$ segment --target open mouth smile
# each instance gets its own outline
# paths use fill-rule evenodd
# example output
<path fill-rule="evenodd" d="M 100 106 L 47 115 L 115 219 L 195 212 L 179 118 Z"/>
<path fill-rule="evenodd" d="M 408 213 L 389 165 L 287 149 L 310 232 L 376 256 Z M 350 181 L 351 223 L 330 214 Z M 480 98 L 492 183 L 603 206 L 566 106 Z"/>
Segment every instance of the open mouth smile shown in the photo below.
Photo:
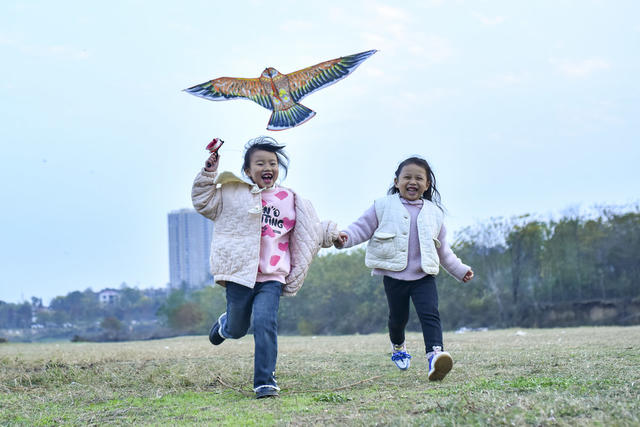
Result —
<path fill-rule="evenodd" d="M 261 175 L 262 180 L 266 183 L 268 183 L 272 181 L 273 179 L 273 174 L 270 172 L 266 172 Z"/>

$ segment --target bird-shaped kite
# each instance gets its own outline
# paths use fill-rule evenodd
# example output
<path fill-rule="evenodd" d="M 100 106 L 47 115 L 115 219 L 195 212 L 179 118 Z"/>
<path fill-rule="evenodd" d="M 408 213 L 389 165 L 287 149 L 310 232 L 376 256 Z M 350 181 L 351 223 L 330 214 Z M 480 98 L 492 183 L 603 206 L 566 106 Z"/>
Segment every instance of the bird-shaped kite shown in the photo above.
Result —
<path fill-rule="evenodd" d="M 315 115 L 314 111 L 298 103 L 304 97 L 318 90 L 330 85 L 347 76 L 359 65 L 377 51 L 375 49 L 323 62 L 304 69 L 287 74 L 283 74 L 270 67 L 266 68 L 258 78 L 240 78 L 220 77 L 184 90 L 190 94 L 211 100 L 218 101 L 240 98 L 249 99 L 272 111 L 267 129 L 274 131 L 283 130 L 297 126 L 309 120 Z"/>

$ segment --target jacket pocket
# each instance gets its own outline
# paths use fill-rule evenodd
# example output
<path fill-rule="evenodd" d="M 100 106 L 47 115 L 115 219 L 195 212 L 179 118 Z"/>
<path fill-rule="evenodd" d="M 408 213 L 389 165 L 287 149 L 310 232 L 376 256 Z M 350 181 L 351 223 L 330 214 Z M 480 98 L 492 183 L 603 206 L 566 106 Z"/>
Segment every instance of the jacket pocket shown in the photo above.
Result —
<path fill-rule="evenodd" d="M 369 250 L 374 257 L 386 259 L 392 258 L 395 256 L 396 250 L 395 240 L 396 234 L 392 233 L 384 232 L 375 232 L 371 239 Z"/>

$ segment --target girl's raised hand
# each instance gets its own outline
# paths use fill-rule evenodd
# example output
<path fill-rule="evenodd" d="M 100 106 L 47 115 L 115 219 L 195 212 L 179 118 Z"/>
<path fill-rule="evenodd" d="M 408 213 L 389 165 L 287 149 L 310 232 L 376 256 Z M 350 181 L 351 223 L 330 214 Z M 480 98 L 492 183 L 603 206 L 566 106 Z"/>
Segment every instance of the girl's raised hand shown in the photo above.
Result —
<path fill-rule="evenodd" d="M 217 169 L 218 165 L 219 155 L 216 153 L 212 153 L 209 157 L 205 163 L 205 171 L 210 172 L 215 172 Z"/>
<path fill-rule="evenodd" d="M 465 283 L 471 280 L 474 276 L 474 274 L 472 270 L 470 269 L 461 280 Z"/>

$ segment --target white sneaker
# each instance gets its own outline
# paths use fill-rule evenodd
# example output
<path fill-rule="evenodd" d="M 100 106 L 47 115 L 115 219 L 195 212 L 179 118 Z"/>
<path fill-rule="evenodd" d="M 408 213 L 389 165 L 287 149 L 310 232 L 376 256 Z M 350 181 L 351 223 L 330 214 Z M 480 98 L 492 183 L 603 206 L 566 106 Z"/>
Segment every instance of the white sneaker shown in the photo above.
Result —
<path fill-rule="evenodd" d="M 405 344 L 399 345 L 392 344 L 392 353 L 391 359 L 400 370 L 407 370 L 410 366 L 410 359 L 413 357 L 406 352 L 406 348 Z"/>
<path fill-rule="evenodd" d="M 446 351 L 442 351 L 440 346 L 434 346 L 432 352 L 427 353 L 428 367 L 428 379 L 431 381 L 439 381 L 443 379 L 452 368 L 453 364 L 453 360 L 450 354 Z"/>

